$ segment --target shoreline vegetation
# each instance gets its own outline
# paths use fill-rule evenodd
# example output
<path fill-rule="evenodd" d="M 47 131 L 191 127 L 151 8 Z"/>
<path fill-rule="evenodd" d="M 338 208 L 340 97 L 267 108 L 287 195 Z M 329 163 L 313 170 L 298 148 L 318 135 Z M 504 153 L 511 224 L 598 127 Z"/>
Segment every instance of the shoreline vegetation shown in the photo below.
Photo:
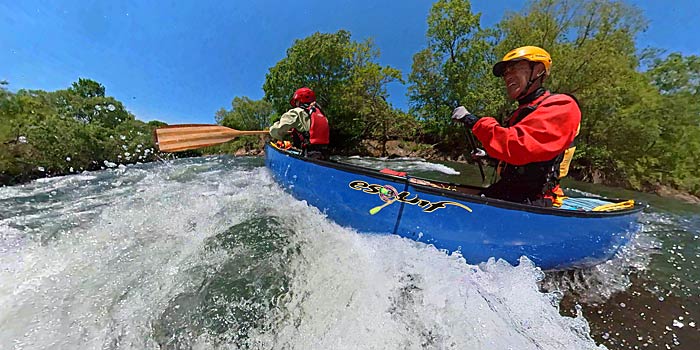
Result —
<path fill-rule="evenodd" d="M 516 106 L 504 96 L 502 81 L 491 74 L 491 65 L 510 49 L 529 43 L 545 47 L 554 57 L 552 72 L 544 85 L 553 92 L 575 94 L 584 114 L 569 177 L 582 181 L 615 186 L 700 203 L 700 56 L 668 53 L 656 48 L 637 48 L 636 37 L 648 25 L 640 10 L 622 1 L 532 0 L 522 12 L 506 14 L 494 27 L 481 27 L 479 13 L 473 13 L 468 0 L 437 0 L 427 16 L 426 48 L 414 54 L 410 73 L 378 64 L 380 54 L 372 39 L 354 40 L 350 32 L 318 33 L 294 41 L 283 58 L 268 70 L 263 86 L 264 98 L 257 100 L 235 95 L 229 107 L 215 111 L 215 123 L 239 130 L 264 130 L 289 108 L 289 93 L 304 85 L 314 89 L 330 122 L 332 146 L 336 154 L 375 156 L 415 156 L 430 160 L 464 161 L 468 147 L 464 128 L 450 122 L 450 112 L 456 105 L 464 105 L 479 116 L 492 116 L 502 122 Z M 0 80 L 0 185 L 18 184 L 38 178 L 103 169 L 123 164 L 153 161 L 166 156 L 157 152 L 152 137 L 153 129 L 167 124 L 157 121 L 143 122 L 127 110 L 123 103 L 106 94 L 104 85 L 82 77 L 66 89 L 49 92 L 40 90 L 9 90 L 9 82 Z M 259 137 L 242 137 L 225 144 L 166 157 L 181 157 L 220 153 L 250 155 L 262 153 Z M 408 92 L 408 111 L 399 110 L 388 102 L 387 84 L 406 84 Z"/>

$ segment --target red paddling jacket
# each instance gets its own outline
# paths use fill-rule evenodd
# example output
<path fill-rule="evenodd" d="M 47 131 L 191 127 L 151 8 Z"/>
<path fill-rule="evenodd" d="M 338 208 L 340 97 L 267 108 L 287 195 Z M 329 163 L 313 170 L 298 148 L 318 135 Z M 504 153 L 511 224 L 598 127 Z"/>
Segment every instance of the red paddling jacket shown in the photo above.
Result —
<path fill-rule="evenodd" d="M 580 129 L 581 113 L 578 103 L 573 96 L 565 94 L 552 94 L 543 88 L 520 100 L 520 105 L 505 122 L 506 126 L 501 126 L 494 118 L 488 117 L 482 118 L 474 125 L 472 132 L 479 139 L 490 156 L 499 160 L 499 172 L 501 180 L 493 185 L 493 197 L 521 202 L 530 202 L 545 195 L 550 195 L 558 185 L 559 179 L 567 174 L 569 165 L 575 149 L 574 141 Z M 488 190 L 484 193 L 489 196 Z"/>

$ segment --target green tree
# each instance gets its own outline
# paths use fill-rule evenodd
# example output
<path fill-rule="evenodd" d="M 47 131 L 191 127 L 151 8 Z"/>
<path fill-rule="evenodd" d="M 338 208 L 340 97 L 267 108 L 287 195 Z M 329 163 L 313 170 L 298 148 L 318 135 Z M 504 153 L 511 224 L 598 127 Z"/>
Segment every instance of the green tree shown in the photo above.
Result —
<path fill-rule="evenodd" d="M 13 159 L 10 149 L 10 143 L 14 141 L 12 139 L 13 135 L 10 124 L 12 115 L 9 113 L 11 104 L 13 99 L 13 94 L 7 90 L 8 81 L 2 80 L 0 83 L 0 183 L 5 183 L 8 181 L 3 171 L 4 169 L 8 169 L 12 163 Z"/>
<path fill-rule="evenodd" d="M 68 90 L 84 98 L 105 97 L 105 87 L 101 84 L 95 81 L 89 79 L 79 78 L 78 82 L 73 82 Z"/>
<path fill-rule="evenodd" d="M 700 195 L 700 177 L 698 173 L 698 164 L 700 164 L 700 57 L 693 55 L 685 57 L 679 53 L 671 53 L 664 59 L 658 58 L 654 59 L 650 68 L 646 73 L 654 87 L 658 88 L 661 108 L 656 113 L 660 122 L 658 123 L 659 133 L 652 146 L 646 154 L 651 153 L 657 157 L 658 161 L 648 168 L 659 176 L 653 180 Z"/>
<path fill-rule="evenodd" d="M 155 160 L 155 152 L 151 134 L 154 128 L 163 123 L 156 122 L 147 124 L 137 120 L 123 108 L 122 104 L 111 97 L 104 96 L 104 88 L 98 83 L 83 79 L 69 89 L 50 92 L 38 90 L 20 90 L 16 93 L 12 93 L 3 88 L 0 100 L 0 184 L 12 184 L 38 177 L 58 175 L 102 168 L 105 162 L 130 163 Z"/>
<path fill-rule="evenodd" d="M 80 78 L 77 83 L 75 81 L 69 89 L 57 91 L 51 96 L 55 98 L 54 104 L 60 109 L 60 113 L 64 115 L 70 115 L 76 120 L 85 123 L 96 123 L 106 127 L 113 128 L 120 124 L 135 119 L 125 108 L 122 103 L 113 98 L 105 95 L 105 88 L 97 82 L 88 79 Z"/>
<path fill-rule="evenodd" d="M 433 4 L 427 19 L 428 27 L 427 33 L 428 47 L 414 55 L 412 71 L 409 77 L 409 98 L 412 110 L 426 126 L 426 132 L 435 136 L 427 142 L 447 140 L 446 146 L 464 142 L 463 129 L 451 123 L 450 116 L 452 109 L 459 105 L 465 105 L 473 112 L 481 115 L 494 111 L 503 101 L 502 93 L 496 88 L 497 80 L 491 76 L 490 68 L 493 61 L 492 47 L 489 43 L 489 32 L 480 27 L 480 13 L 472 13 L 470 1 L 464 0 L 439 0 Z"/>
<path fill-rule="evenodd" d="M 239 130 L 263 130 L 269 128 L 276 114 L 271 103 L 266 100 L 253 100 L 245 96 L 243 97 L 236 97 L 232 100 L 230 111 L 222 108 L 216 112 L 215 117 L 217 123 L 224 126 Z M 224 144 L 219 145 L 206 148 L 202 152 L 209 153 L 234 153 L 242 149 L 247 151 L 262 148 L 261 139 L 257 136 L 242 136 Z"/>
<path fill-rule="evenodd" d="M 686 56 L 676 52 L 668 55 L 665 59 L 655 58 L 652 63 L 652 67 L 647 72 L 651 79 L 652 84 L 664 95 L 677 95 L 686 94 L 690 96 L 698 96 L 700 93 L 700 57 L 696 55 Z"/>
<path fill-rule="evenodd" d="M 161 121 L 155 120 L 153 120 L 146 123 L 151 128 L 155 129 L 156 128 L 162 127 L 168 125 L 167 123 Z"/>
<path fill-rule="evenodd" d="M 253 100 L 247 97 L 235 97 L 232 101 L 230 110 L 221 109 L 216 112 L 215 118 L 217 123 L 234 129 L 245 130 L 263 130 L 269 127 L 271 120 L 275 114 L 271 102 L 264 100 Z"/>
<path fill-rule="evenodd" d="M 5 80 L 0 80 L 0 98 L 3 98 L 9 94 L 7 87 L 9 84 L 10 83 Z"/>
<path fill-rule="evenodd" d="M 288 101 L 292 93 L 299 87 L 306 86 L 314 90 L 321 105 L 329 120 L 331 131 L 331 143 L 337 146 L 358 144 L 350 140 L 358 141 L 364 137 L 368 120 L 387 107 L 385 99 L 388 95 L 386 88 L 387 83 L 401 81 L 401 74 L 399 70 L 376 63 L 379 53 L 370 40 L 359 42 L 353 41 L 349 32 L 341 30 L 333 34 L 316 33 L 306 38 L 298 40 L 287 50 L 287 55 L 268 71 L 263 88 L 265 92 L 265 100 L 270 101 L 277 113 L 282 113 L 290 108 Z"/>

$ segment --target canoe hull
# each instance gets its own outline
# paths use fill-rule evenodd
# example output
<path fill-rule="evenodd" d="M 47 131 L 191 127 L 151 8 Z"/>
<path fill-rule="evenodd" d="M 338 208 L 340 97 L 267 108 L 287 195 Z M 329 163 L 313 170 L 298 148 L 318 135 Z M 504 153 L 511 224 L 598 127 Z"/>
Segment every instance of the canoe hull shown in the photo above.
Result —
<path fill-rule="evenodd" d="M 504 259 L 515 266 L 522 255 L 526 256 L 542 269 L 555 269 L 594 265 L 612 257 L 619 248 L 624 245 L 639 228 L 637 220 L 640 210 L 633 210 L 622 213 L 584 213 L 532 207 L 446 191 L 413 184 L 408 178 L 386 175 L 373 170 L 336 163 L 312 161 L 291 155 L 268 145 L 266 149 L 266 164 L 275 180 L 294 196 L 316 207 L 337 223 L 364 233 L 397 235 L 433 245 L 451 252 L 459 250 L 469 263 L 483 262 L 492 257 Z"/>

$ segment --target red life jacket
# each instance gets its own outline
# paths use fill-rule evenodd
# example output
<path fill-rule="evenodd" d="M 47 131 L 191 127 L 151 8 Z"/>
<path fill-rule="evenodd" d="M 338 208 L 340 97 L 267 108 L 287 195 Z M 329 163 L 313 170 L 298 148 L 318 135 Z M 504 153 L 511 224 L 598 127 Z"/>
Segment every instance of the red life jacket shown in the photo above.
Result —
<path fill-rule="evenodd" d="M 310 115 L 310 130 L 307 132 L 301 132 L 295 128 L 292 129 L 292 136 L 295 147 L 302 149 L 306 149 L 308 145 L 329 145 L 329 128 L 328 121 L 321 109 L 315 106 L 310 106 L 309 108 L 304 110 Z"/>
<path fill-rule="evenodd" d="M 310 117 L 311 121 L 309 135 L 309 143 L 313 145 L 325 145 L 329 144 L 329 127 L 327 119 L 320 109 L 321 108 L 312 107 Z"/>

